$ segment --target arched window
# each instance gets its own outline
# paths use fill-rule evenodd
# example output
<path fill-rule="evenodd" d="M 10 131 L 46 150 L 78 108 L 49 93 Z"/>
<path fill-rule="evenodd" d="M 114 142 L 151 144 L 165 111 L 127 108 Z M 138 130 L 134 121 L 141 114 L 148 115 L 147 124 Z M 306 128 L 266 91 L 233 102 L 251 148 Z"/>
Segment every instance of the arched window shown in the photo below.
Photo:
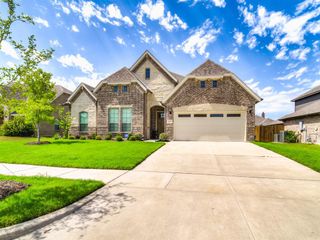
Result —
<path fill-rule="evenodd" d="M 80 130 L 81 132 L 88 131 L 88 113 L 86 112 L 80 112 L 79 116 L 79 120 Z"/>

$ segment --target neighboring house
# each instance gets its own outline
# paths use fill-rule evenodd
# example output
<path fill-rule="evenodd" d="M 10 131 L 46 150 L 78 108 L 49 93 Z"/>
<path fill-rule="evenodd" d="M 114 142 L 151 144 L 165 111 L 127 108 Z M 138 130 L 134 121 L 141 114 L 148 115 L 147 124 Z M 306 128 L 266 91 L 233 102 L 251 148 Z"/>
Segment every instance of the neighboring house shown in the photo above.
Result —
<path fill-rule="evenodd" d="M 294 131 L 300 134 L 300 138 L 301 142 L 309 142 L 320 143 L 319 131 L 320 125 L 320 85 L 315 87 L 292 100 L 295 104 L 295 111 L 292 113 L 284 116 L 279 119 L 284 122 L 285 130 L 289 130 Z"/>
<path fill-rule="evenodd" d="M 160 133 L 165 132 L 174 140 L 205 140 L 228 141 L 249 141 L 254 139 L 255 121 L 255 104 L 263 99 L 257 95 L 233 73 L 209 60 L 199 66 L 188 75 L 184 76 L 171 72 L 150 53 L 146 50 L 130 68 L 123 68 L 103 80 L 94 88 L 82 83 L 78 87 L 68 99 L 73 119 L 71 134 L 75 135 L 90 134 L 106 135 L 108 133 L 121 133 L 125 135 L 129 133 L 141 133 L 147 138 L 158 138 Z"/>
<path fill-rule="evenodd" d="M 71 91 L 59 85 L 54 85 L 56 94 L 55 98 L 52 102 L 53 106 L 63 106 L 65 109 L 65 111 L 70 111 L 69 107 L 70 106 L 66 104 L 68 98 L 69 98 L 72 93 Z M 51 136 L 60 131 L 59 126 L 56 120 L 54 124 L 50 124 L 45 122 L 41 123 L 40 132 L 41 136 Z M 14 111 L 15 112 L 10 112 L 10 114 L 4 115 L 2 121 L 4 122 L 14 118 L 14 117 L 19 115 L 18 113 Z M 57 118 L 57 113 L 54 113 L 54 117 Z M 4 108 L 6 112 L 7 110 L 6 105 Z"/>
<path fill-rule="evenodd" d="M 265 113 L 263 112 L 261 116 L 255 116 L 255 140 L 258 141 L 267 142 L 276 141 L 280 141 L 279 137 L 280 132 L 284 130 L 284 125 L 282 121 L 274 120 L 265 117 Z M 275 139 L 275 134 L 277 134 L 277 139 Z"/>

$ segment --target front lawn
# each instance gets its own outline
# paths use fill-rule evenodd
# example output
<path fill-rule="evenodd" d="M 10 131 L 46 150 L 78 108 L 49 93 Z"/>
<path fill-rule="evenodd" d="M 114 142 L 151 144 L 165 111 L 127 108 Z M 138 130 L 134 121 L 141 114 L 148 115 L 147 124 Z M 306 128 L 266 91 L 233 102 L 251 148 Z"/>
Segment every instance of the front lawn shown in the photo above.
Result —
<path fill-rule="evenodd" d="M 282 155 L 298 162 L 318 172 L 320 172 L 320 146 L 318 145 L 309 144 L 289 143 L 279 143 L 259 142 L 255 142 L 253 143 L 257 145 Z"/>
<path fill-rule="evenodd" d="M 159 148 L 164 145 L 164 143 L 156 142 L 138 142 L 128 141 L 120 142 L 101 140 L 62 140 L 42 139 L 51 141 L 51 144 L 43 145 L 26 145 L 27 142 L 36 141 L 31 138 L 0 137 L 0 162 L 5 163 L 27 164 L 53 166 L 64 167 L 87 168 L 108 169 L 119 169 L 130 170 L 143 161 L 148 156 Z"/>
<path fill-rule="evenodd" d="M 42 177 L 20 177 L 0 175 L 0 181 L 9 180 L 24 183 L 30 185 L 27 189 L 21 191 L 13 194 L 5 198 L 0 201 L 0 228 L 20 223 L 28 220 L 33 219 L 45 214 L 49 213 L 66 206 L 80 199 L 103 186 L 103 183 L 98 181 L 84 180 L 76 180 Z"/>

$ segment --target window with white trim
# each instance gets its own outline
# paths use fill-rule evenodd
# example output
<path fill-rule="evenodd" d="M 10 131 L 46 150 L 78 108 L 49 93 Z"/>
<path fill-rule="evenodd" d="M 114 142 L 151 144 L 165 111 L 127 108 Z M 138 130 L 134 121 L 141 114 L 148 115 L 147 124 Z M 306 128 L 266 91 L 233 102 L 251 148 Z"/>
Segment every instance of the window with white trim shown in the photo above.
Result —
<path fill-rule="evenodd" d="M 131 132 L 132 124 L 132 109 L 130 108 L 121 108 L 121 131 L 124 132 Z"/>
<path fill-rule="evenodd" d="M 109 108 L 108 115 L 109 131 L 111 132 L 115 132 L 119 131 L 119 108 Z"/>

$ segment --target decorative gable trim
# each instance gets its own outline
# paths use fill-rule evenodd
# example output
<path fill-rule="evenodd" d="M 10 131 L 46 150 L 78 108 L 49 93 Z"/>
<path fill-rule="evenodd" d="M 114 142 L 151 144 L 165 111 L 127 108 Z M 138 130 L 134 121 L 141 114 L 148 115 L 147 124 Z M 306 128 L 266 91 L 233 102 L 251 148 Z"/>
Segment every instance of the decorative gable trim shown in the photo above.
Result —
<path fill-rule="evenodd" d="M 179 81 L 163 64 L 161 64 L 148 50 L 144 52 L 138 59 L 130 68 L 129 70 L 133 72 L 138 68 L 141 63 L 149 57 L 162 71 L 166 73 L 177 85 Z"/>
<path fill-rule="evenodd" d="M 69 105 L 74 98 L 75 98 L 80 91 L 86 91 L 90 97 L 93 97 L 91 98 L 95 101 L 97 101 L 97 99 L 93 94 L 86 86 L 84 83 L 81 83 L 77 88 L 71 95 L 68 99 L 67 102 Z"/>

